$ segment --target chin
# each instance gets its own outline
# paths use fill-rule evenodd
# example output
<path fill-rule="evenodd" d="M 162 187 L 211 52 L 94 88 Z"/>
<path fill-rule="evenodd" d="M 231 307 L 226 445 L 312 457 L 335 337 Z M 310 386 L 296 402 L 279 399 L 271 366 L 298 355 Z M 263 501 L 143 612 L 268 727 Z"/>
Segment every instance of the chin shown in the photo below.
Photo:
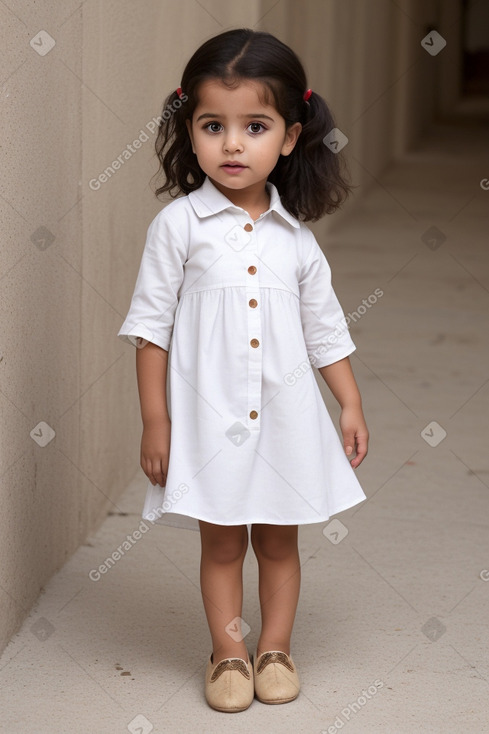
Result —
<path fill-rule="evenodd" d="M 221 176 L 211 176 L 216 182 L 225 187 L 230 189 L 234 189 L 243 188 L 246 184 L 231 177 L 227 177 L 225 178 Z"/>

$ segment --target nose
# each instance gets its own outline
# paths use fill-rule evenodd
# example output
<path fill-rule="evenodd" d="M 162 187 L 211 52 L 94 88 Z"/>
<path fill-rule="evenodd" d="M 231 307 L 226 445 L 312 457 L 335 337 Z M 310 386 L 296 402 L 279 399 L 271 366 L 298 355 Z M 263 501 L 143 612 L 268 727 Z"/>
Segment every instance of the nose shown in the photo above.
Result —
<path fill-rule="evenodd" d="M 228 153 L 232 153 L 243 150 L 243 145 L 238 131 L 234 130 L 228 130 L 224 138 L 223 145 L 223 150 Z"/>

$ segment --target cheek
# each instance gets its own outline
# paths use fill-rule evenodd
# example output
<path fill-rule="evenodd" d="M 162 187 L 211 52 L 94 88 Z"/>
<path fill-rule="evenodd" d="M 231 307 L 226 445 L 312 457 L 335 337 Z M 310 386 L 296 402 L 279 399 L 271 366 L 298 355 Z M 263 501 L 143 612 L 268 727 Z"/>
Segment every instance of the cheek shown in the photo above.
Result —
<path fill-rule="evenodd" d="M 198 150 L 204 153 L 209 150 L 213 149 L 213 139 L 208 135 L 202 132 L 198 132 L 194 137 L 194 142 Z"/>

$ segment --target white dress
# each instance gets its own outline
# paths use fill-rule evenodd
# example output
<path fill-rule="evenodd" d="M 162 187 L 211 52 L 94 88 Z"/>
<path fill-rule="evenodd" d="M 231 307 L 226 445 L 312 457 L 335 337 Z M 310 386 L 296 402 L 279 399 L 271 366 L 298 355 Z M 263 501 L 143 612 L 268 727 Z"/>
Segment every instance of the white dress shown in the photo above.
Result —
<path fill-rule="evenodd" d="M 366 499 L 343 448 L 319 390 L 311 365 L 322 367 L 342 359 L 355 350 L 340 305 L 332 287 L 330 267 L 311 230 L 284 209 L 275 186 L 269 183 L 270 209 L 253 222 L 247 212 L 231 203 L 207 178 L 199 189 L 168 204 L 150 224 L 131 305 L 118 336 L 140 348 L 149 340 L 168 351 L 167 399 L 171 425 L 171 447 L 166 487 L 148 483 L 142 517 L 152 522 L 199 530 L 198 519 L 222 525 L 264 523 L 285 525 L 325 522 L 329 517 Z"/>

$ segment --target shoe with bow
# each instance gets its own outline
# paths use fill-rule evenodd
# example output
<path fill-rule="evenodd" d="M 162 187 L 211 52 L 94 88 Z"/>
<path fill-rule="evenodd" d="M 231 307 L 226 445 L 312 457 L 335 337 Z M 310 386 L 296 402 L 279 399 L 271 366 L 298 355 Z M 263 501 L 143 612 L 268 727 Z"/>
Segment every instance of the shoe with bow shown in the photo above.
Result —
<path fill-rule="evenodd" d="M 255 694 L 261 702 L 269 704 L 279 704 L 292 701 L 298 696 L 300 689 L 300 683 L 297 670 L 291 656 L 281 651 L 269 651 L 262 653 L 258 658 L 256 652 L 253 658 L 253 663 Z"/>
<path fill-rule="evenodd" d="M 254 684 L 252 663 L 239 658 L 227 658 L 214 665 L 212 653 L 207 663 L 205 678 L 205 696 L 208 704 L 216 710 L 226 712 L 237 712 L 242 711 L 249 707 L 254 697 Z"/>

